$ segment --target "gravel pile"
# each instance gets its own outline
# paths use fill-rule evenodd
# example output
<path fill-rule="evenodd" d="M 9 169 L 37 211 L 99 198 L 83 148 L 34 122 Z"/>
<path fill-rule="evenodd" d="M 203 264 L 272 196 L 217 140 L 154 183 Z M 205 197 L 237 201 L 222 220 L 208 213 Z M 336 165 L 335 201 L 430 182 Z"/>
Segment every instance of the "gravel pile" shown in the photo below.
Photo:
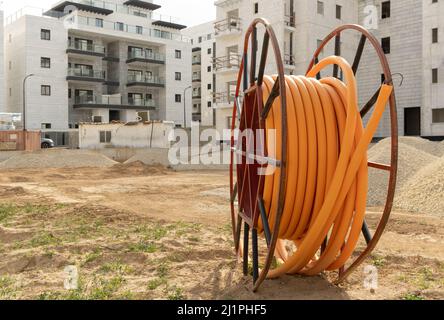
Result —
<path fill-rule="evenodd" d="M 431 163 L 420 170 L 408 180 L 401 189 L 398 197 L 395 202 L 395 206 L 401 208 L 411 211 L 428 214 L 436 214 L 444 217 L 444 156 Z"/>
<path fill-rule="evenodd" d="M 399 162 L 398 179 L 396 197 L 398 197 L 402 188 L 407 181 L 425 165 L 435 162 L 439 158 L 425 151 L 423 151 L 401 142 L 399 144 Z M 385 205 L 388 186 L 389 173 L 384 171 L 371 168 L 369 170 L 369 183 L 368 206 L 381 206 Z M 389 139 L 385 139 L 373 147 L 369 151 L 369 160 L 373 162 L 385 164 L 390 164 L 391 159 L 391 155 L 390 151 L 391 143 Z"/>
<path fill-rule="evenodd" d="M 65 168 L 94 167 L 109 167 L 118 163 L 96 152 L 83 150 L 70 150 L 58 149 L 56 150 L 44 150 L 40 151 L 23 153 L 12 157 L 0 163 L 0 168 L 10 169 L 19 168 Z"/>

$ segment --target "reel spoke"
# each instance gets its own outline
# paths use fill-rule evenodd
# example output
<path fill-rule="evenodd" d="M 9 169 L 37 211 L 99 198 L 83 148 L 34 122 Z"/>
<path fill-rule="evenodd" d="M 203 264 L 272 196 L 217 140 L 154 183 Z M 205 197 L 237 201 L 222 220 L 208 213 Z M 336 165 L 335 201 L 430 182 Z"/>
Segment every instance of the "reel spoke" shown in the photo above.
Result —
<path fill-rule="evenodd" d="M 354 60 L 352 67 L 352 69 L 355 75 L 356 75 L 360 62 L 367 39 L 365 35 L 362 35 L 360 40 L 356 54 Z"/>
<path fill-rule="evenodd" d="M 335 49 L 334 51 L 336 56 L 340 56 L 341 54 L 341 35 L 342 34 L 338 33 L 335 38 Z M 333 77 L 338 79 L 339 67 L 336 63 L 333 67 Z"/>
<path fill-rule="evenodd" d="M 381 87 L 374 93 L 374 94 L 370 99 L 364 106 L 361 110 L 360 112 L 361 118 L 364 118 L 371 109 L 372 109 L 376 102 L 380 93 Z"/>

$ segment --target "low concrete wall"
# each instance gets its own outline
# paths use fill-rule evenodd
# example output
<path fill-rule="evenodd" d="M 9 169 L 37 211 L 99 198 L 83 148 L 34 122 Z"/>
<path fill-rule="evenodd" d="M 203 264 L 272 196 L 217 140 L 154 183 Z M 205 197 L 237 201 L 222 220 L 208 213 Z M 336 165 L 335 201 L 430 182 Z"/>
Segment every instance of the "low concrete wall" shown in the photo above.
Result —
<path fill-rule="evenodd" d="M 96 149 L 119 148 L 134 148 L 138 149 L 147 148 L 164 148 L 168 149 L 170 146 L 169 137 L 170 133 L 174 128 L 174 124 L 167 122 L 155 122 L 153 123 L 107 124 L 81 124 L 79 130 L 79 145 L 80 149 Z M 106 141 L 101 140 L 101 132 L 106 132 L 111 139 Z"/>
<path fill-rule="evenodd" d="M 147 165 L 161 165 L 166 167 L 170 165 L 168 159 L 168 149 L 155 148 L 151 149 L 145 149 L 123 148 L 110 148 L 108 149 L 100 149 L 94 150 L 97 152 L 115 161 L 122 163 L 130 163 L 134 162 L 139 161 Z"/>

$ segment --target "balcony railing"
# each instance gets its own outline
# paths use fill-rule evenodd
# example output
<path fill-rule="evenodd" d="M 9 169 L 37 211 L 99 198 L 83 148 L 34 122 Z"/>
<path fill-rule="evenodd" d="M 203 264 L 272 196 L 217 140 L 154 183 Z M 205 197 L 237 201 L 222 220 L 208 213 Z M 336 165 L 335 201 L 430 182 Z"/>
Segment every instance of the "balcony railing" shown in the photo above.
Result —
<path fill-rule="evenodd" d="M 149 60 L 161 63 L 165 63 L 165 55 L 158 53 L 148 51 L 134 50 L 129 52 L 128 56 L 128 60 L 136 59 Z"/>
<path fill-rule="evenodd" d="M 128 103 L 124 103 L 122 96 L 110 96 L 106 95 L 102 96 L 94 95 L 84 95 L 80 96 L 76 96 L 74 100 L 74 105 L 85 107 L 86 106 L 94 107 L 95 106 L 120 106 L 125 107 L 125 106 L 138 108 L 143 107 L 143 108 L 152 109 L 156 108 L 156 104 L 154 100 L 150 99 L 134 98 L 128 98 Z"/>
<path fill-rule="evenodd" d="M 213 62 L 215 71 L 230 70 L 238 70 L 240 66 L 241 62 L 241 56 L 236 54 L 229 54 L 231 55 L 215 58 L 214 57 Z"/>
<path fill-rule="evenodd" d="M 241 29 L 241 19 L 236 17 L 227 17 L 229 18 L 216 22 L 215 21 L 214 27 L 216 36 L 223 34 L 229 34 L 235 32 L 239 32 Z"/>
<path fill-rule="evenodd" d="M 203 96 L 202 95 L 200 90 L 195 90 L 197 91 L 193 91 L 192 96 L 193 99 L 199 99 Z"/>
<path fill-rule="evenodd" d="M 286 54 L 284 56 L 284 64 L 288 66 L 295 66 L 295 60 L 294 55 Z"/>
<path fill-rule="evenodd" d="M 199 57 L 193 57 L 192 62 L 193 65 L 201 65 L 201 58 Z"/>
<path fill-rule="evenodd" d="M 122 104 L 122 100 L 121 96 L 107 96 L 87 95 L 83 95 L 81 96 L 76 96 L 74 100 L 75 104 L 78 105 L 120 105 Z"/>
<path fill-rule="evenodd" d="M 90 27 L 107 30 L 118 31 L 148 37 L 159 38 L 169 40 L 180 41 L 189 43 L 191 39 L 178 33 L 174 33 L 158 29 L 154 29 L 133 25 L 104 20 L 100 20 L 99 24 L 97 19 L 93 17 L 89 17 L 78 15 L 73 15 L 67 20 L 74 26 L 83 26 Z"/>
<path fill-rule="evenodd" d="M 68 68 L 68 77 L 83 78 L 88 79 L 105 80 L 105 72 L 103 71 L 97 71 L 90 69 L 89 69 Z"/>
<path fill-rule="evenodd" d="M 128 105 L 136 107 L 144 107 L 152 109 L 156 108 L 156 104 L 154 100 L 152 99 L 133 98 L 129 98 L 128 101 Z"/>
<path fill-rule="evenodd" d="M 163 79 L 158 76 L 154 76 L 134 75 L 128 75 L 128 84 L 137 84 L 139 83 L 148 85 L 159 86 L 163 86 L 166 84 L 165 83 L 164 79 Z"/>
<path fill-rule="evenodd" d="M 214 102 L 217 104 L 230 104 L 234 103 L 235 98 L 235 94 L 230 92 L 219 92 L 213 94 Z"/>
<path fill-rule="evenodd" d="M 68 49 L 82 52 L 86 53 L 90 53 L 100 55 L 105 55 L 105 47 L 103 46 L 76 41 L 68 41 Z"/>
<path fill-rule="evenodd" d="M 192 79 L 193 82 L 200 82 L 201 80 L 201 75 L 200 73 L 198 74 L 193 74 Z"/>
<path fill-rule="evenodd" d="M 295 14 L 289 14 L 291 15 L 286 15 L 285 18 L 285 22 L 286 26 L 293 27 L 297 26 L 296 25 L 295 18 Z"/>

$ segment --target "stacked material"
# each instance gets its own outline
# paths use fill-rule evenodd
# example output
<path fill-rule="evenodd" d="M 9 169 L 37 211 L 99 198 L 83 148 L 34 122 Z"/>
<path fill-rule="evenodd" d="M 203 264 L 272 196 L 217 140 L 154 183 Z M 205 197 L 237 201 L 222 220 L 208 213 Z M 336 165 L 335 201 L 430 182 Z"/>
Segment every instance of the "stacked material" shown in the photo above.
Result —
<path fill-rule="evenodd" d="M 79 150 L 73 150 L 55 149 L 53 150 L 44 150 L 33 152 L 25 152 L 14 156 L 0 163 L 0 168 L 8 169 L 23 168 L 68 168 L 91 167 L 109 167 L 118 163 L 100 154 L 93 151 Z"/>
<path fill-rule="evenodd" d="M 424 167 L 411 177 L 402 187 L 395 203 L 395 206 L 409 211 L 427 214 L 434 214 L 444 216 L 444 156 Z"/>
<path fill-rule="evenodd" d="M 399 149 L 398 180 L 395 198 L 395 207 L 409 211 L 430 214 L 440 214 L 444 213 L 443 195 L 444 171 L 442 166 L 444 159 L 444 143 L 433 142 L 423 139 L 411 137 L 400 137 L 399 142 Z M 384 206 L 387 193 L 389 172 L 369 168 L 369 185 L 368 206 Z M 390 157 L 391 139 L 385 139 L 372 147 L 369 151 L 369 160 L 376 163 L 390 164 Z"/>

